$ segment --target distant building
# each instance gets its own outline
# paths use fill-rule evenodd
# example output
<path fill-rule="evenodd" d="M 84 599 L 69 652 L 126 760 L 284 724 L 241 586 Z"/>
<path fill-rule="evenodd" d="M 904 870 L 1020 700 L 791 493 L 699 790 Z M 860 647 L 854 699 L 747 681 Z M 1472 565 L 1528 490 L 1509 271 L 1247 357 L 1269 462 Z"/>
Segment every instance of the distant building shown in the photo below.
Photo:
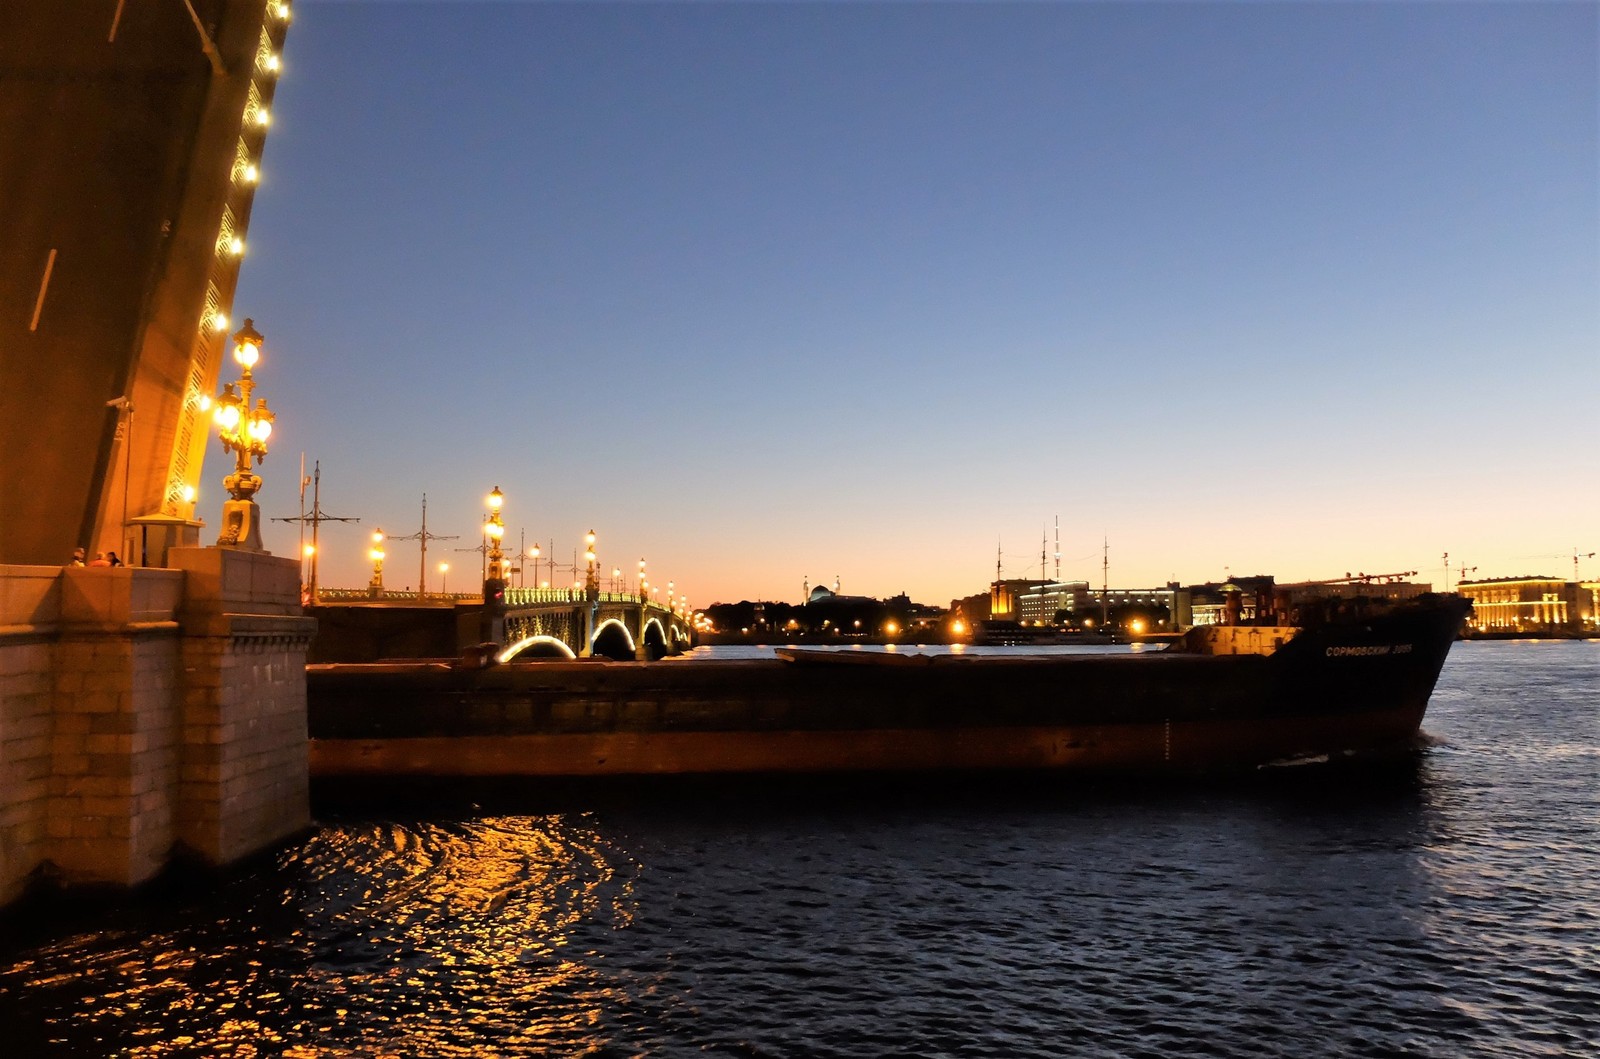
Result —
<path fill-rule="evenodd" d="M 1004 579 L 991 582 L 989 597 L 989 612 L 986 617 L 991 620 L 1014 621 L 1022 620 L 1020 613 L 1020 599 L 1026 594 L 1050 582 L 1026 579 Z"/>
<path fill-rule="evenodd" d="M 1523 576 L 1459 582 L 1458 593 L 1472 600 L 1474 609 L 1469 621 L 1471 627 L 1488 632 L 1536 631 L 1561 628 L 1575 630 L 1596 625 L 1597 602 L 1600 598 L 1600 583 L 1569 581 L 1546 575 L 1527 575 Z"/>
<path fill-rule="evenodd" d="M 1276 579 L 1270 575 L 1252 575 L 1233 578 L 1224 583 L 1213 582 L 1189 586 L 1189 613 L 1185 625 L 1207 625 L 1228 624 L 1229 597 L 1236 596 L 1240 608 L 1235 620 L 1249 623 L 1272 610 Z"/>
<path fill-rule="evenodd" d="M 1188 623 L 1188 593 L 1174 584 L 1159 588 L 1117 589 L 1094 589 L 1085 581 L 1034 582 L 1015 596 L 1015 620 L 1026 625 L 1080 624 L 1085 618 L 1097 622 L 1104 616 L 1138 610 L 1154 615 L 1164 613 L 1171 629 Z"/>

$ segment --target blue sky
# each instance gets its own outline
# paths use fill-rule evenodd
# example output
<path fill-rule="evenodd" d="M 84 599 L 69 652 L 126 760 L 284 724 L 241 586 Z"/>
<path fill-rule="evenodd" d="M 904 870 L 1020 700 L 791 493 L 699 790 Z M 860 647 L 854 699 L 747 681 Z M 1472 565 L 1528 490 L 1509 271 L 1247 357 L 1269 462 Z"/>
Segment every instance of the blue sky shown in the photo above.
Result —
<path fill-rule="evenodd" d="M 261 500 L 268 515 L 295 515 L 298 452 L 322 461 L 324 509 L 363 523 L 326 529 L 323 583 L 364 584 L 367 530 L 414 533 L 425 491 L 431 531 L 462 535 L 429 557 L 452 562 L 452 589 L 477 576 L 477 556 L 443 551 L 477 543 L 483 494 L 500 485 L 509 527 L 569 558 L 586 528 L 598 533 L 601 564 L 673 579 L 695 601 L 799 597 L 802 579 L 938 603 L 985 586 L 1000 550 L 1006 576 L 1038 575 L 1041 539 L 1060 517 L 1064 576 L 1099 579 L 1101 540 L 1110 540 L 1111 581 L 1127 586 L 1267 571 L 1289 579 L 1417 569 L 1439 582 L 1444 550 L 1487 575 L 1570 571 L 1572 549 L 1600 550 L 1596 393 L 1600 393 L 1600 9 L 1591 4 L 1301 3 L 346 3 L 298 0 L 234 316 L 253 316 L 269 342 L 257 379 L 280 418 Z M 392 545 L 388 583 L 416 584 L 416 545 Z M 267 546 L 292 555 L 294 529 L 275 523 Z"/>

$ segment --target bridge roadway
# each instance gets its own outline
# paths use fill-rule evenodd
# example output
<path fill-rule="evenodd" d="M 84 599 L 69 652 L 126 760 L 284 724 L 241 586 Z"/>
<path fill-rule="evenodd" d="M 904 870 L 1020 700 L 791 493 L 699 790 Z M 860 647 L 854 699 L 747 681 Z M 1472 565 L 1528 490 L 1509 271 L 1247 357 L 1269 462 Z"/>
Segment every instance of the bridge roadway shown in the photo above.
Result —
<path fill-rule="evenodd" d="M 373 661 L 384 658 L 456 655 L 490 642 L 500 662 L 546 655 L 574 658 L 597 656 L 621 660 L 655 660 L 693 647 L 693 628 L 688 618 L 636 594 L 576 589 L 504 588 L 500 603 L 486 606 L 482 594 L 453 594 L 331 589 L 323 589 L 306 612 L 319 619 L 319 633 L 312 650 L 312 661 Z"/>

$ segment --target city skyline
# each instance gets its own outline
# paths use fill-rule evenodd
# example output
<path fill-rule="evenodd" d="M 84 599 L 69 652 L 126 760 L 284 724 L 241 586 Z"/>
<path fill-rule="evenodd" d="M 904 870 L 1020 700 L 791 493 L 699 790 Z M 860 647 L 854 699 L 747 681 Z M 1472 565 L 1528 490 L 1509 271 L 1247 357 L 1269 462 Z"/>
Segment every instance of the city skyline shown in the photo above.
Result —
<path fill-rule="evenodd" d="M 332 4 L 296 3 L 235 309 L 267 335 L 256 382 L 279 416 L 260 500 L 266 517 L 296 516 L 298 453 L 321 463 L 324 511 L 363 521 L 323 527 L 322 583 L 365 585 L 370 531 L 415 534 L 426 492 L 430 533 L 460 535 L 429 558 L 470 579 L 484 495 L 503 489 L 507 530 L 566 558 L 594 528 L 603 576 L 647 558 L 652 581 L 673 579 L 694 603 L 799 597 L 802 580 L 937 604 L 975 592 L 995 576 L 1024 577 L 1054 570 L 1054 519 L 1061 517 L 1062 577 L 1099 583 L 1104 540 L 1114 586 L 1192 583 L 1257 572 L 1292 580 L 1411 570 L 1439 583 L 1445 551 L 1483 576 L 1565 572 L 1600 524 L 1582 397 L 1599 382 L 1595 9 L 1585 5 Z M 416 544 L 390 545 L 389 586 L 416 584 Z M 207 463 L 198 511 L 214 524 L 222 474 Z M 264 531 L 271 551 L 294 554 L 297 528 L 274 521 Z"/>

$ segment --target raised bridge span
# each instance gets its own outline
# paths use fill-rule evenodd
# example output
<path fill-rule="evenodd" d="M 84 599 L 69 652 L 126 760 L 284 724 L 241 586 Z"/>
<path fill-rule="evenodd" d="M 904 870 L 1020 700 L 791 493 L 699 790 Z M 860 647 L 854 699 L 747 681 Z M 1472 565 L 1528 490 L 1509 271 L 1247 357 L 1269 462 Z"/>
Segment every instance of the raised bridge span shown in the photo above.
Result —
<path fill-rule="evenodd" d="M 495 595 L 429 593 L 323 589 L 305 612 L 319 620 L 319 630 L 311 652 L 311 662 L 364 661 L 403 658 L 456 656 L 492 644 L 494 656 L 501 662 L 556 656 L 571 658 L 601 657 L 622 660 L 656 660 L 693 647 L 693 629 L 689 617 L 636 594 L 577 589 L 505 588 Z"/>

